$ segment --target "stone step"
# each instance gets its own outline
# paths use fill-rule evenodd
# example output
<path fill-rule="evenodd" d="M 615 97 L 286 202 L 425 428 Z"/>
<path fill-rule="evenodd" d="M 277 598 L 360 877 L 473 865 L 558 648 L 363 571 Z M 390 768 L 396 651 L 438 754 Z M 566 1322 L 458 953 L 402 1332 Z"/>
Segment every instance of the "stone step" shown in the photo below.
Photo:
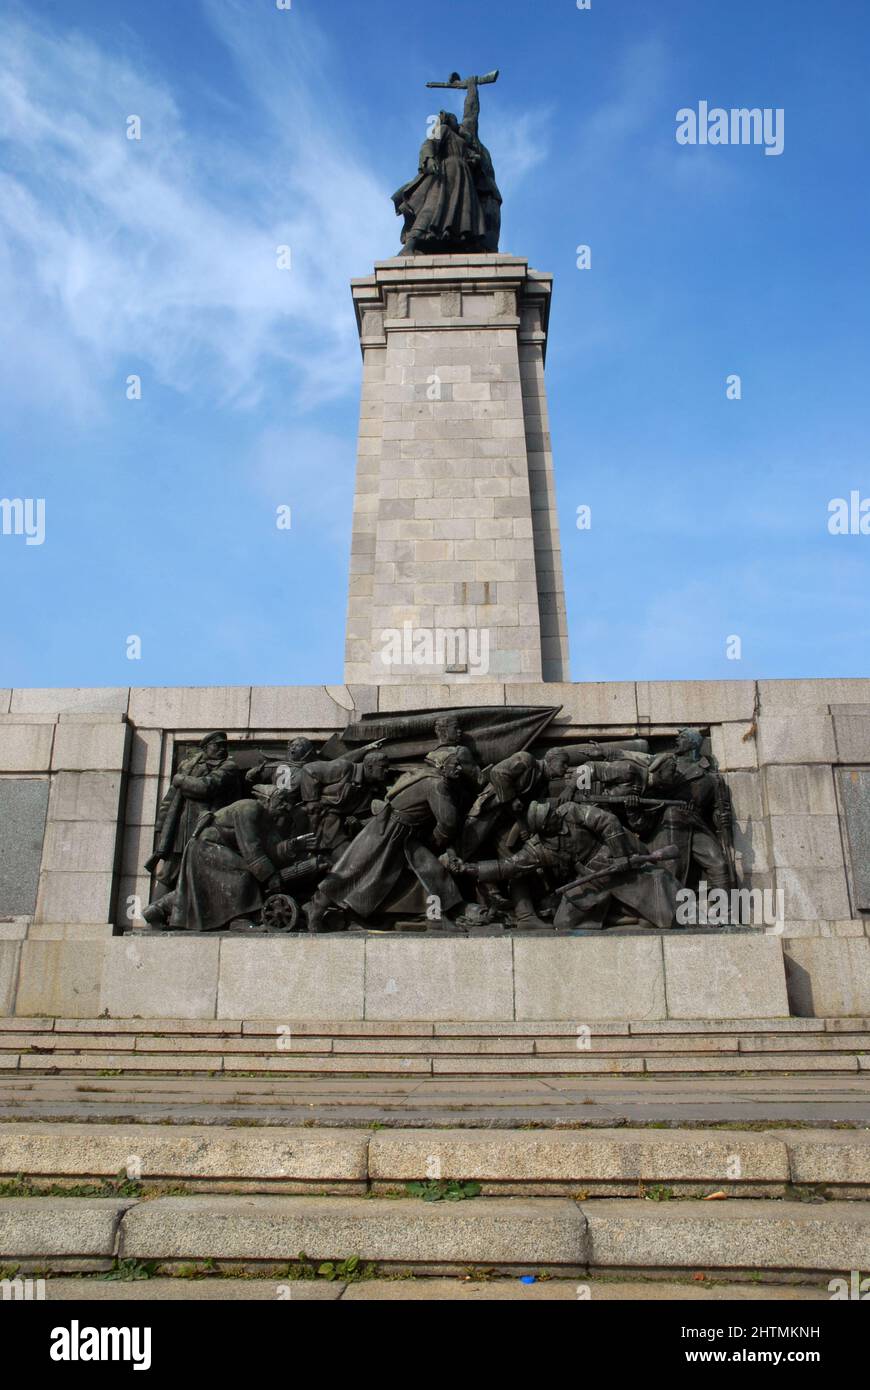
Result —
<path fill-rule="evenodd" d="M 319 1020 L 286 1018 L 247 1020 L 197 1020 L 170 1018 L 94 1018 L 0 1017 L 0 1035 L 18 1033 L 176 1035 L 227 1037 L 255 1036 L 273 1037 L 288 1029 L 292 1035 L 376 1037 L 393 1038 L 406 1037 L 575 1036 L 582 1018 L 573 1023 L 543 1021 L 417 1022 L 378 1020 Z M 839 1033 L 870 1034 L 870 1017 L 839 1018 L 709 1019 L 676 1019 L 645 1022 L 597 1021 L 589 1024 L 591 1036 L 643 1036 L 661 1034 L 764 1034 Z"/>
<path fill-rule="evenodd" d="M 683 1075 L 690 1078 L 706 1075 L 863 1075 L 870 1070 L 870 1055 L 841 1053 L 770 1053 L 616 1055 L 579 1052 L 550 1055 L 432 1055 L 300 1053 L 238 1054 L 150 1052 L 128 1051 L 111 1054 L 93 1051 L 71 1052 L 59 1050 L 48 1053 L 0 1053 L 0 1074 L 7 1076 L 77 1074 L 98 1076 L 119 1075 L 262 1077 L 289 1075 L 357 1078 L 386 1076 L 477 1078 Z"/>
<path fill-rule="evenodd" d="M 167 1054 L 241 1055 L 266 1056 L 281 1054 L 450 1055 L 575 1055 L 579 1052 L 624 1056 L 661 1054 L 808 1053 L 870 1053 L 870 1034 L 855 1033 L 710 1035 L 685 1034 L 620 1037 L 573 1031 L 560 1037 L 505 1035 L 478 1036 L 392 1037 L 292 1033 L 288 1030 L 274 1036 L 231 1036 L 110 1033 L 0 1033 L 0 1063 L 7 1054 L 48 1055 L 79 1052 Z"/>
<path fill-rule="evenodd" d="M 481 1267 L 498 1273 L 550 1272 L 579 1277 L 589 1272 L 677 1271 L 751 1276 L 761 1272 L 841 1275 L 865 1268 L 870 1247 L 870 1204 L 859 1201 L 818 1203 L 742 1199 L 712 1203 L 687 1200 L 597 1199 L 583 1201 L 554 1197 L 485 1197 L 451 1202 L 352 1196 L 210 1196 L 158 1197 L 148 1200 L 44 1197 L 0 1199 L 0 1259 L 24 1272 L 108 1268 L 116 1259 L 154 1263 L 157 1273 L 208 1260 L 219 1269 L 286 1270 L 302 1251 L 313 1262 L 357 1257 L 382 1269 L 440 1272 Z"/>
<path fill-rule="evenodd" d="M 8 1122 L 0 1126 L 0 1177 L 44 1186 L 54 1182 L 83 1184 L 116 1179 L 120 1172 L 147 1186 L 181 1184 L 195 1189 L 334 1193 L 351 1192 L 403 1193 L 408 1182 L 437 1179 L 480 1182 L 485 1193 L 636 1195 L 639 1186 L 664 1187 L 676 1193 L 784 1196 L 788 1187 L 822 1188 L 838 1196 L 870 1196 L 870 1130 L 825 1130 L 608 1129 L 529 1131 L 514 1129 L 398 1129 L 372 1132 L 361 1128 Z"/>
<path fill-rule="evenodd" d="M 60 1300 L 73 1302 L 248 1301 L 457 1301 L 476 1302 L 507 1301 L 524 1302 L 589 1300 L 594 1302 L 629 1301 L 674 1302 L 758 1301 L 767 1302 L 821 1301 L 830 1299 L 826 1276 L 813 1283 L 734 1283 L 662 1279 L 617 1280 L 537 1279 L 528 1284 L 519 1278 L 407 1277 L 400 1279 L 367 1278 L 351 1283 L 323 1278 L 287 1281 L 279 1278 L 152 1277 L 143 1279 L 106 1281 L 87 1277 L 61 1276 L 45 1280 L 44 1290 L 46 1301 Z"/>
<path fill-rule="evenodd" d="M 445 1056 L 382 1054 L 333 1054 L 278 1052 L 268 1054 L 140 1052 L 103 1053 L 94 1051 L 70 1052 L 58 1050 L 51 1053 L 0 1053 L 0 1074 L 49 1075 L 71 1073 L 90 1075 L 133 1075 L 145 1073 L 167 1076 L 197 1074 L 231 1077 L 297 1075 L 348 1076 L 437 1076 L 473 1079 L 482 1077 L 631 1075 L 778 1074 L 858 1074 L 870 1070 L 870 1056 L 839 1053 L 735 1053 L 717 1056 L 700 1053 L 688 1055 L 593 1055 L 585 1051 L 544 1056 L 514 1054 L 493 1056 L 477 1055 Z"/>
<path fill-rule="evenodd" d="M 425 1128 L 460 1127 L 562 1129 L 610 1128 L 615 1124 L 667 1127 L 725 1125 L 761 1128 L 773 1125 L 870 1127 L 870 1072 L 853 1073 L 668 1074 L 496 1077 L 370 1076 L 290 1073 L 257 1075 L 128 1073 L 106 1074 L 15 1072 L 0 1078 L 0 1121 L 35 1121 L 122 1123 L 139 1120 L 162 1124 L 283 1126 L 309 1124 Z"/>

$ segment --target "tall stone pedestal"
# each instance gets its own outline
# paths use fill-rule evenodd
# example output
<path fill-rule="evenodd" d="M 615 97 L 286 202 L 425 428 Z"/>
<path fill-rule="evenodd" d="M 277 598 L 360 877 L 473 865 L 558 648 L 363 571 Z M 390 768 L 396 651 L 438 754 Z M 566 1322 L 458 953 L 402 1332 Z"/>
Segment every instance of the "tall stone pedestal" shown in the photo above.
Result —
<path fill-rule="evenodd" d="M 544 373 L 552 277 L 529 269 L 526 259 L 505 254 L 403 257 L 378 263 L 372 276 L 352 282 L 364 363 L 346 653 L 346 682 L 378 685 L 428 679 L 444 683 L 562 681 L 568 678 L 566 623 Z"/>

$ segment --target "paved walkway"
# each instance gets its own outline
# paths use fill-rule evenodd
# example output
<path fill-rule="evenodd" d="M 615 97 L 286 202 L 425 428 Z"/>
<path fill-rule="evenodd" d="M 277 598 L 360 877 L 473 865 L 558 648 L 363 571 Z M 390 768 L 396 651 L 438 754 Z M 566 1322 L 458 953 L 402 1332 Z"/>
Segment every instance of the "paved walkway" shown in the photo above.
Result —
<path fill-rule="evenodd" d="M 9 1077 L 0 1082 L 0 1121 L 33 1119 L 113 1122 L 252 1124 L 431 1127 L 612 1126 L 622 1124 L 694 1125 L 737 1124 L 870 1125 L 870 1076 L 803 1078 L 704 1077 L 661 1080 L 653 1078 L 500 1078 L 459 1081 L 443 1078 L 294 1078 L 242 1080 L 228 1078 L 90 1077 Z"/>
<path fill-rule="evenodd" d="M 435 1278 L 376 1279 L 349 1284 L 322 1280 L 281 1282 L 274 1279 L 187 1279 L 155 1278 L 125 1282 L 61 1277 L 46 1280 L 46 1300 L 119 1301 L 441 1301 L 672 1301 L 823 1301 L 831 1297 L 824 1285 L 813 1286 L 751 1283 L 737 1284 L 657 1281 L 541 1280 L 526 1285 L 518 1279 L 470 1280 Z"/>

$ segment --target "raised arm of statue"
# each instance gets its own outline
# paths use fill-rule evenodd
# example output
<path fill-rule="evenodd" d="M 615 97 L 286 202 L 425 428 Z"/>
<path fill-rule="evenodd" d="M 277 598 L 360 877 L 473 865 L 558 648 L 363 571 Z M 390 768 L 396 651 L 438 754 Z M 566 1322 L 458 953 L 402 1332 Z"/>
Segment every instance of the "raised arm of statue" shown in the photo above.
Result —
<path fill-rule="evenodd" d="M 480 107 L 480 101 L 477 77 L 469 77 L 466 81 L 466 96 L 463 115 L 462 128 L 470 139 L 476 142 L 478 138 Z"/>

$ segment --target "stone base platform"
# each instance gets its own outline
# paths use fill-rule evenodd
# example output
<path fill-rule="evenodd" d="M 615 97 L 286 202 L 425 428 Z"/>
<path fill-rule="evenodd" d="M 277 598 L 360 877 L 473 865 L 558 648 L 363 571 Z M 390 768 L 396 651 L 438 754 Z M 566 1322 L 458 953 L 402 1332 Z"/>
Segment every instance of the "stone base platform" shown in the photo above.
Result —
<path fill-rule="evenodd" d="M 420 684 L 154 689 L 0 690 L 0 1016 L 215 1019 L 406 1020 L 561 1020 L 578 1025 L 599 1020 L 842 1018 L 870 1016 L 870 680 L 834 679 L 819 681 Z M 702 728 L 732 792 L 736 862 L 743 887 L 782 900 L 780 916 L 751 933 L 692 932 L 489 938 L 341 936 L 310 939 L 148 937 L 136 930 L 155 885 L 142 867 L 153 850 L 156 810 L 181 753 L 210 729 L 226 728 L 232 748 L 283 746 L 289 734 L 305 734 L 320 745 L 361 717 L 467 705 L 560 707 L 545 743 L 630 738 L 671 739 L 681 724 Z"/>
<path fill-rule="evenodd" d="M 18 1017 L 218 1019 L 432 1021 L 562 1021 L 578 1029 L 599 1020 L 776 1019 L 790 1016 L 782 939 L 756 932 L 707 931 L 559 937 L 536 933 L 498 938 L 350 934 L 235 937 L 132 935 L 85 942 L 28 940 L 14 944 L 17 960 L 4 1012 Z"/>

